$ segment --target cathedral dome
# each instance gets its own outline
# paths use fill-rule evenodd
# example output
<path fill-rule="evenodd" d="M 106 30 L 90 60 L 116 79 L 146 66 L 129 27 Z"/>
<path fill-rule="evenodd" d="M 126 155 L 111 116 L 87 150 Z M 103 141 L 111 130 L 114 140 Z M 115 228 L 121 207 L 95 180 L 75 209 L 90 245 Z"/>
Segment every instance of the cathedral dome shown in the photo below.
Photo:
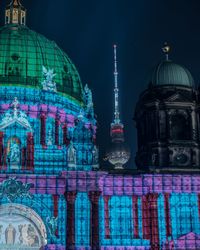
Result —
<path fill-rule="evenodd" d="M 170 85 L 189 87 L 193 87 L 194 83 L 193 77 L 192 76 L 190 72 L 184 67 L 180 65 L 176 64 L 169 60 L 165 60 L 157 65 L 153 73 L 150 85 L 153 86 L 172 86 Z"/>
<path fill-rule="evenodd" d="M 66 54 L 59 48 L 55 42 L 49 40 L 43 36 L 31 30 L 26 25 L 18 25 L 8 24 L 0 29 L 0 86 L 20 86 L 40 89 L 44 80 L 43 71 L 43 66 L 48 70 L 53 70 L 55 74 L 54 80 L 56 84 L 57 92 L 64 95 L 69 96 L 79 101 L 82 101 L 82 84 L 78 73 L 74 65 Z"/>

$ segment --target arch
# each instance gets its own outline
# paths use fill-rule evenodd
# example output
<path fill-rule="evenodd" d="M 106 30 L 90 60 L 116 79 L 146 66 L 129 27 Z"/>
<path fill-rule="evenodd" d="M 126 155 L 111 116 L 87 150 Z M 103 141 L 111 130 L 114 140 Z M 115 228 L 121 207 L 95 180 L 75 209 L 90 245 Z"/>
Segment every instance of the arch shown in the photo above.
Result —
<path fill-rule="evenodd" d="M 43 248 L 47 243 L 47 234 L 45 225 L 40 217 L 35 211 L 28 207 L 20 204 L 11 203 L 9 204 L 0 205 L 0 249 L 8 249 L 6 248 L 9 244 L 9 249 L 18 250 L 24 249 L 29 250 L 38 250 Z"/>

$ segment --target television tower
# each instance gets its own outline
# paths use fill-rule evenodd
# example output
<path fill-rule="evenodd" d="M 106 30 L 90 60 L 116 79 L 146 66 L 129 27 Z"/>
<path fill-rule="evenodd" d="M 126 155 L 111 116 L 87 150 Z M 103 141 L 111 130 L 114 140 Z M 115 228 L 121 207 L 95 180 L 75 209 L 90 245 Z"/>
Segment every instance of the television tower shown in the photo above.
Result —
<path fill-rule="evenodd" d="M 130 150 L 126 147 L 124 137 L 124 127 L 123 122 L 122 124 L 120 120 L 119 103 L 119 96 L 118 79 L 118 75 L 117 54 L 117 47 L 118 46 L 114 45 L 114 119 L 112 123 L 111 124 L 110 137 L 111 135 L 111 145 L 110 149 L 107 154 L 107 160 L 113 165 L 114 165 L 115 169 L 123 169 L 123 166 L 127 163 L 130 158 Z"/>

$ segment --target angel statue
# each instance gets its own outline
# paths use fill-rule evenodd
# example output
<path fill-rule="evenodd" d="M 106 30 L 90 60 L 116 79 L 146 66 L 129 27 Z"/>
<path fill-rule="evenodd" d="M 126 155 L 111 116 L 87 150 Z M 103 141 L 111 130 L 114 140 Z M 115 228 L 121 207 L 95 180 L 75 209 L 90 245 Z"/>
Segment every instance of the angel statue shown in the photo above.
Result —
<path fill-rule="evenodd" d="M 43 90 L 47 91 L 56 92 L 57 92 L 57 89 L 56 84 L 53 79 L 55 79 L 53 78 L 57 75 L 55 74 L 53 69 L 49 69 L 49 70 L 43 66 L 42 70 L 43 70 L 44 81 L 42 82 Z"/>
<path fill-rule="evenodd" d="M 93 103 L 92 92 L 88 86 L 87 83 L 84 88 L 84 100 L 86 107 L 86 112 L 92 116 L 92 117 L 94 116 Z"/>

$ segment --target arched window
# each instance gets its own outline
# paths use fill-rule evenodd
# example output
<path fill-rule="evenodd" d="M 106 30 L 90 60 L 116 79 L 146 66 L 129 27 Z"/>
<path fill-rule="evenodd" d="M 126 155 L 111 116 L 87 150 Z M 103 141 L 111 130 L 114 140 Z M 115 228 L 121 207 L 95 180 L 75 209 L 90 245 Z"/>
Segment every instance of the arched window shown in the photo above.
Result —
<path fill-rule="evenodd" d="M 171 124 L 170 129 L 171 139 L 176 140 L 186 140 L 190 139 L 190 120 L 188 118 L 181 114 L 174 114 L 176 115 L 172 115 L 171 120 Z"/>

